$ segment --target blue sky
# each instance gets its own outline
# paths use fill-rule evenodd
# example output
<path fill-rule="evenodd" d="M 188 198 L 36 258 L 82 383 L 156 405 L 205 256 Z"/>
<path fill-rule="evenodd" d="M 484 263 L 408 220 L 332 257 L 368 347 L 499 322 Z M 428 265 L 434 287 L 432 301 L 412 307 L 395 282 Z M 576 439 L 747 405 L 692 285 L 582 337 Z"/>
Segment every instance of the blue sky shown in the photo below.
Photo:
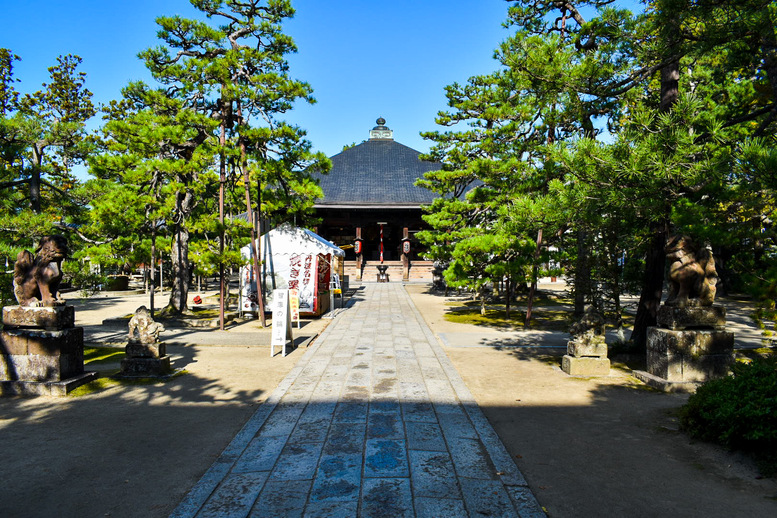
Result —
<path fill-rule="evenodd" d="M 439 129 L 434 122 L 437 111 L 446 109 L 444 86 L 497 69 L 492 52 L 509 33 L 502 26 L 509 4 L 503 0 L 295 0 L 296 16 L 286 23 L 286 32 L 295 39 L 300 52 L 289 57 L 292 76 L 310 83 L 319 102 L 312 106 L 300 104 L 284 118 L 306 129 L 314 148 L 330 156 L 339 152 L 344 145 L 365 140 L 379 115 L 385 118 L 397 141 L 423 152 L 430 146 L 418 132 Z M 151 79 L 136 53 L 157 44 L 155 18 L 165 14 L 196 15 L 188 0 L 69 0 L 0 0 L 0 46 L 9 48 L 23 59 L 15 66 L 15 76 L 23 81 L 16 87 L 23 92 L 35 91 L 48 77 L 47 68 L 55 64 L 58 54 L 76 54 L 84 58 L 80 70 L 87 73 L 87 86 L 101 104 L 120 97 L 120 90 L 129 80 Z M 98 128 L 100 120 L 96 118 L 89 127 Z"/>
<path fill-rule="evenodd" d="M 379 116 L 383 116 L 399 141 L 418 150 L 427 150 L 430 145 L 419 136 L 420 131 L 435 130 L 434 117 L 445 106 L 444 86 L 456 81 L 465 81 L 469 76 L 494 70 L 493 51 L 508 33 L 502 26 L 509 4 L 503 0 L 298 0 L 292 3 L 298 13 L 284 25 L 299 47 L 299 52 L 289 57 L 292 76 L 310 83 L 318 102 L 311 106 L 300 102 L 285 118 L 307 130 L 314 147 L 330 156 L 339 152 L 344 145 L 363 141 Z M 47 68 L 55 64 L 57 55 L 71 53 L 84 58 L 80 69 L 87 73 L 87 85 L 97 102 L 105 103 L 120 96 L 120 90 L 129 80 L 150 79 L 136 53 L 157 44 L 155 18 L 161 15 L 193 16 L 195 12 L 187 0 L 136 0 L 132 1 L 90 0 L 53 1 L 37 0 L 0 0 L 4 21 L 0 23 L 0 46 L 9 48 L 23 59 L 15 65 L 15 77 L 23 81 L 16 87 L 23 92 L 34 91 L 48 78 Z M 99 118 L 89 125 L 97 128 Z"/>

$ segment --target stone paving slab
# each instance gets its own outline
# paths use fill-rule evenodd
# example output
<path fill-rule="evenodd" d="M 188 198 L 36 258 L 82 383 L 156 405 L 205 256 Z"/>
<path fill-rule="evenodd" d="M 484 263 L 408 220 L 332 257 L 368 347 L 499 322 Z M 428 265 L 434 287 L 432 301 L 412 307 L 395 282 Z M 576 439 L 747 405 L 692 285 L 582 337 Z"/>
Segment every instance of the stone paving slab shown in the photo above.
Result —
<path fill-rule="evenodd" d="M 371 517 L 472 517 L 476 516 L 535 517 L 545 516 L 526 482 L 400 283 L 365 284 L 361 300 L 356 300 L 331 323 L 239 433 L 214 464 L 172 513 L 172 517 L 352 516 Z"/>

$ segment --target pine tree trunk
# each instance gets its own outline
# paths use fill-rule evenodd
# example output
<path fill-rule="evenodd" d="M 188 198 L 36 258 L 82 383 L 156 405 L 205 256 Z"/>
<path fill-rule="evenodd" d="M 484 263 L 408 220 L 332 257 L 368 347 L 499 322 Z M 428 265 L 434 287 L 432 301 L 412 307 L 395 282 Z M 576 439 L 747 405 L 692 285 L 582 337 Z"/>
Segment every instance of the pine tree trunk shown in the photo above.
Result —
<path fill-rule="evenodd" d="M 586 245 L 587 232 L 581 228 L 577 233 L 577 256 L 575 269 L 574 292 L 574 316 L 578 318 L 582 316 L 585 312 L 585 308 L 586 296 L 590 288 L 590 274 L 588 262 L 588 257 L 589 251 Z"/>
<path fill-rule="evenodd" d="M 189 288 L 189 278 L 190 264 L 188 255 L 189 245 L 189 230 L 183 225 L 179 225 L 174 234 L 171 253 L 172 271 L 172 289 L 169 302 L 166 311 L 175 314 L 181 314 L 187 310 L 187 304 Z"/>
<path fill-rule="evenodd" d="M 505 280 L 505 316 L 508 321 L 510 319 L 511 301 L 511 288 L 512 290 L 511 276 L 508 275 Z"/>
<path fill-rule="evenodd" d="M 41 191 L 41 177 L 42 155 L 37 143 L 31 146 L 32 155 L 31 174 L 29 181 L 30 208 L 34 213 L 38 214 L 42 213 Z"/>
<path fill-rule="evenodd" d="M 187 224 L 188 217 L 191 213 L 194 205 L 193 195 L 188 189 L 185 193 L 178 193 L 176 206 L 177 223 L 174 229 L 171 251 L 172 283 L 172 289 L 170 299 L 165 311 L 174 314 L 181 314 L 187 310 L 188 293 L 190 288 L 190 282 L 189 235 Z"/>
<path fill-rule="evenodd" d="M 771 21 L 771 27 L 767 27 L 763 28 L 763 36 L 761 42 L 761 46 L 764 57 L 763 60 L 765 73 L 770 85 L 773 107 L 771 116 L 768 120 L 773 120 L 777 118 L 777 39 L 773 30 L 771 29 L 777 21 L 777 20 L 767 16 L 767 20 Z M 764 123 L 755 134 L 759 137 L 766 130 L 768 124 Z"/>
<path fill-rule="evenodd" d="M 645 273 L 643 279 L 643 287 L 631 337 L 635 347 L 645 347 L 647 340 L 646 336 L 648 327 L 656 325 L 656 314 L 661 301 L 663 287 L 665 264 L 665 247 L 671 222 L 671 206 L 667 206 L 661 219 L 651 225 L 652 237 L 650 247 L 646 255 Z M 679 98 L 679 60 L 674 60 L 661 69 L 660 111 L 669 111 Z M 671 49 L 679 39 L 679 29 L 674 25 L 669 25 L 664 29 Z"/>
<path fill-rule="evenodd" d="M 653 225 L 650 247 L 647 253 L 643 281 L 643 286 L 631 338 L 635 346 L 640 348 L 646 346 L 646 340 L 647 328 L 656 325 L 656 315 L 662 296 L 665 265 L 665 247 L 668 234 L 668 220 L 664 220 Z"/>
<path fill-rule="evenodd" d="M 537 287 L 539 266 L 538 264 L 540 256 L 542 243 L 543 229 L 538 230 L 537 243 L 533 260 L 531 283 L 527 304 L 527 310 L 525 320 L 527 327 L 530 323 L 532 316 L 533 305 Z"/>

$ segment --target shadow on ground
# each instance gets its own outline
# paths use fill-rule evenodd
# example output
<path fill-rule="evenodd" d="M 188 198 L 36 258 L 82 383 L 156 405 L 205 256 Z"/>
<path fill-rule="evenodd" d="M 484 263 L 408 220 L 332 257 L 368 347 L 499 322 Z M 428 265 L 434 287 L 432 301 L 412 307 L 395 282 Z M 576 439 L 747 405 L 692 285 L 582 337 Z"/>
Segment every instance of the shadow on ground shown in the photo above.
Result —
<path fill-rule="evenodd" d="M 185 369 L 187 373 L 162 382 L 124 382 L 99 392 L 79 397 L 53 398 L 0 398 L 0 476 L 5 481 L 0 488 L 0 516 L 46 517 L 119 516 L 166 516 L 194 483 L 201 477 L 256 409 L 304 352 L 300 349 L 285 357 L 270 358 L 267 347 L 213 347 L 169 346 L 175 369 Z M 99 369 L 118 370 L 118 365 L 102 365 Z"/>

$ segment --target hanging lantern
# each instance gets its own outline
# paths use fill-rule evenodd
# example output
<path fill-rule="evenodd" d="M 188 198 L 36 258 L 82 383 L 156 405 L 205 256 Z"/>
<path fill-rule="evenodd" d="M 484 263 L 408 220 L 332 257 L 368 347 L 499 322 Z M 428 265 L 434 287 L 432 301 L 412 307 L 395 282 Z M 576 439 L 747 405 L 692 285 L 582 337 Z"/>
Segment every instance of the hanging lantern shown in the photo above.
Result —
<path fill-rule="evenodd" d="M 404 254 L 409 254 L 410 252 L 410 241 L 408 240 L 404 240 L 402 246 L 402 250 Z"/>
<path fill-rule="evenodd" d="M 360 240 L 356 240 L 354 246 L 354 250 L 356 255 L 362 254 L 362 241 Z"/>

